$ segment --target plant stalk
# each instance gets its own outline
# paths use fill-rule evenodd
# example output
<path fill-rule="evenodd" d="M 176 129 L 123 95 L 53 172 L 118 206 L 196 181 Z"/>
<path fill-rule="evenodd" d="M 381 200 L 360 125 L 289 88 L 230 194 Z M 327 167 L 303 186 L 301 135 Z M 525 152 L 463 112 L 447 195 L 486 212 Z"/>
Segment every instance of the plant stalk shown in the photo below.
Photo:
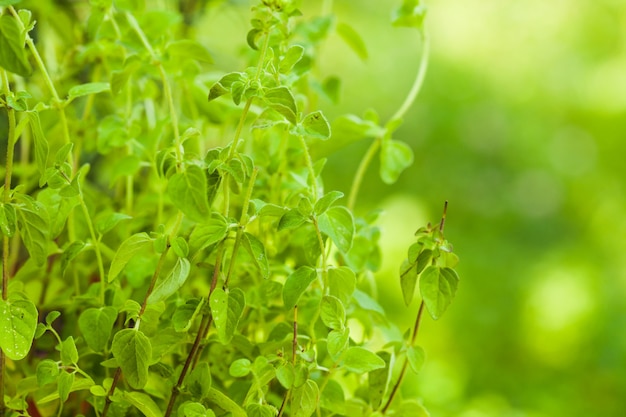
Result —
<path fill-rule="evenodd" d="M 398 379 L 393 387 L 389 397 L 387 401 L 381 411 L 384 415 L 386 413 L 400 387 L 408 367 L 408 359 L 409 358 L 405 357 Z M 410 343 L 410 346 L 414 346 L 415 341 L 417 337 L 418 332 L 421 319 L 425 305 L 423 299 L 420 304 L 414 327 L 413 332 Z"/>
<path fill-rule="evenodd" d="M 422 86 L 428 67 L 428 59 L 430 52 L 430 41 L 428 36 L 422 32 L 423 47 L 420 56 L 420 63 L 416 77 L 410 90 L 404 101 L 398 109 L 389 120 L 389 122 L 403 118 L 414 102 Z M 352 184 L 348 201 L 348 208 L 353 211 L 359 191 L 366 172 L 371 162 L 381 146 L 384 134 L 375 138 L 360 163 L 356 173 Z"/>

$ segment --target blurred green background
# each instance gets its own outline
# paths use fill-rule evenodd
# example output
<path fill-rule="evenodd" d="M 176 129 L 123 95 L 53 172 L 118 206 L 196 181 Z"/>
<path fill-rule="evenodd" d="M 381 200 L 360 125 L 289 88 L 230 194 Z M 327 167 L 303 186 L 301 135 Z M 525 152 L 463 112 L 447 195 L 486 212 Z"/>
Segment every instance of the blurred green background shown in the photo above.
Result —
<path fill-rule="evenodd" d="M 416 307 L 405 309 L 396 272 L 417 227 L 439 219 L 444 200 L 449 200 L 446 234 L 460 256 L 461 283 L 454 303 L 440 321 L 425 320 L 418 339 L 428 354 L 423 374 L 406 380 L 404 393 L 421 397 L 433 416 L 481 417 L 486 416 L 626 416 L 626 232 L 624 183 L 626 172 L 626 8 L 621 0 L 569 0 L 509 2 L 498 0 L 441 0 L 428 3 L 427 27 L 432 41 L 429 69 L 423 89 L 395 138 L 408 142 L 415 152 L 415 163 L 391 188 L 380 181 L 375 164 L 371 167 L 360 196 L 362 214 L 379 206 L 385 209 L 381 222 L 385 260 L 378 277 L 381 296 L 393 319 L 403 330 L 412 324 Z M 385 121 L 402 103 L 418 69 L 421 44 L 415 31 L 390 26 L 391 12 L 401 1 L 335 1 L 332 7 L 338 21 L 350 23 L 364 38 L 370 56 L 364 63 L 334 34 L 322 46 L 320 76 L 338 75 L 342 80 L 340 103 L 323 102 L 319 104 L 331 120 L 344 113 L 360 114 L 374 107 Z M 215 54 L 218 69 L 238 70 L 230 48 L 242 46 L 243 35 L 248 29 L 248 2 L 240 2 L 241 14 L 221 6 L 210 10 L 206 19 L 221 22 L 201 35 Z M 367 141 L 346 147 L 331 157 L 325 171 L 326 188 L 348 191 L 358 162 L 369 145 Z M 325 1 L 304 1 L 305 17 L 320 15 Z M 226 27 L 230 35 L 214 38 Z M 232 44 L 223 42 L 232 35 Z"/>

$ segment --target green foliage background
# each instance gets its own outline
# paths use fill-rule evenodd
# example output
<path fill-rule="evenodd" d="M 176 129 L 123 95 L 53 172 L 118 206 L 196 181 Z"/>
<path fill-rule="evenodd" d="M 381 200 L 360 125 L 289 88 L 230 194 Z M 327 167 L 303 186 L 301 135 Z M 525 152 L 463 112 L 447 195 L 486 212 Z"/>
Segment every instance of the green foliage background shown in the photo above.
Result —
<path fill-rule="evenodd" d="M 408 375 L 402 391 L 422 398 L 433 416 L 481 417 L 486 416 L 623 416 L 626 409 L 626 337 L 625 333 L 626 249 L 624 134 L 626 130 L 626 10 L 620 0 L 529 1 L 516 3 L 494 0 L 430 1 L 427 23 L 432 42 L 429 69 L 423 90 L 396 136 L 414 148 L 415 162 L 391 188 L 381 182 L 375 166 L 368 174 L 360 199 L 367 207 L 384 207 L 382 242 L 385 262 L 377 278 L 383 304 L 400 328 L 409 328 L 415 314 L 404 309 L 397 272 L 416 228 L 439 217 L 444 199 L 450 202 L 446 232 L 462 259 L 458 269 L 463 279 L 453 305 L 437 324 L 426 318 L 419 339 L 429 356 L 420 376 Z M 339 75 L 342 81 L 340 101 L 323 103 L 328 120 L 347 112 L 359 113 L 374 106 L 385 121 L 403 100 L 417 70 L 420 44 L 413 31 L 392 28 L 387 17 L 398 2 L 336 0 L 332 10 L 361 34 L 367 46 L 368 58 L 363 62 L 335 34 L 320 48 L 321 76 Z M 209 1 L 197 36 L 214 55 L 216 75 L 241 69 L 247 61 L 245 35 L 249 29 L 249 1 Z M 324 173 L 326 188 L 348 191 L 354 171 L 369 143 L 355 143 L 332 154 Z M 304 15 L 316 15 L 328 1 L 303 1 Z M 67 20 L 60 5 L 46 12 L 59 14 L 58 25 Z"/>

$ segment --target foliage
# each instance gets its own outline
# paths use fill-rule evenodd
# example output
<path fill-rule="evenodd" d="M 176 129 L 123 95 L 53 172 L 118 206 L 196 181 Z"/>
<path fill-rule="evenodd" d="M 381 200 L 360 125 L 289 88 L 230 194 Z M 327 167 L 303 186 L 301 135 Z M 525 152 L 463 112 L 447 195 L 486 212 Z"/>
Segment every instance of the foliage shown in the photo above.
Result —
<path fill-rule="evenodd" d="M 322 97 L 337 99 L 338 80 L 316 80 L 317 50 L 333 29 L 362 60 L 369 55 L 356 29 L 327 15 L 307 20 L 291 0 L 264 0 L 253 7 L 247 42 L 252 52 L 249 67 L 221 75 L 208 71 L 214 56 L 192 35 L 198 11 L 150 10 L 140 1 L 92 1 L 87 9 L 78 5 L 45 16 L 54 3 L 43 1 L 27 7 L 18 1 L 0 1 L 0 63 L 3 89 L 0 102 L 7 116 L 5 182 L 0 210 L 3 273 L 0 306 L 0 415 L 195 416 L 358 415 L 428 415 L 416 399 L 396 397 L 408 367 L 418 374 L 424 361 L 424 350 L 415 344 L 424 308 L 436 321 L 446 311 L 457 289 L 456 257 L 443 235 L 445 214 L 438 226 L 419 229 L 399 276 L 407 305 L 418 287 L 421 301 L 414 327 L 402 338 L 387 317 L 368 281 L 381 264 L 376 215 L 357 216 L 355 205 L 362 179 L 374 155 L 380 155 L 380 177 L 386 183 L 394 183 L 414 159 L 410 146 L 392 137 L 420 89 L 426 67 L 428 42 L 423 26 L 425 9 L 415 1 L 406 1 L 393 16 L 396 25 L 414 27 L 425 44 L 416 81 L 401 108 L 383 125 L 372 110 L 364 118 L 345 114 L 332 125 L 317 104 Z M 374 138 L 356 174 L 346 204 L 342 191 L 324 189 L 324 158 L 314 158 L 309 150 L 329 141 L 352 142 Z M 53 73 L 40 54 L 44 47 L 59 55 L 60 69 Z"/>

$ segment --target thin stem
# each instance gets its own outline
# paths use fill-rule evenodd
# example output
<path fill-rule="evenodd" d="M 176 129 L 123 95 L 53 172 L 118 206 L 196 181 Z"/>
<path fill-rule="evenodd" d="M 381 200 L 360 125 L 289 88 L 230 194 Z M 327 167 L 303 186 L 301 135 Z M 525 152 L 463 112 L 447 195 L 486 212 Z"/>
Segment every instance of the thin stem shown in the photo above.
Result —
<path fill-rule="evenodd" d="M 447 199 L 444 204 L 444 207 L 442 217 L 440 222 L 439 229 L 440 233 L 443 233 L 444 229 L 447 211 L 448 203 Z"/>
<path fill-rule="evenodd" d="M 312 161 L 306 142 L 302 134 L 297 136 L 300 142 L 304 152 L 306 164 L 312 181 L 312 186 L 313 196 L 316 201 L 319 198 L 318 193 L 317 181 Z"/>
<path fill-rule="evenodd" d="M 393 388 L 387 401 L 381 411 L 385 414 L 392 402 L 400 387 L 408 366 L 408 359 L 406 356 L 399 376 Z M 414 346 L 415 341 L 417 337 L 418 332 L 421 319 L 425 305 L 423 299 L 419 308 L 414 327 L 413 332 L 410 343 L 410 346 Z"/>
<path fill-rule="evenodd" d="M 100 301 L 103 306 L 105 302 L 105 294 L 106 282 L 104 269 L 102 255 L 99 246 L 99 241 L 96 236 L 95 230 L 88 210 L 81 191 L 79 195 L 79 203 L 83 212 L 87 224 L 91 239 L 93 243 L 100 277 Z"/>
<path fill-rule="evenodd" d="M 293 330 L 292 351 L 292 363 L 295 367 L 296 361 L 297 348 L 298 342 L 297 344 L 298 326 L 297 324 L 298 320 L 298 308 L 296 304 L 294 307 L 294 317 Z"/>
<path fill-rule="evenodd" d="M 401 120 L 414 102 L 423 84 L 428 65 L 428 59 L 430 51 L 430 41 L 428 36 L 422 32 L 423 45 L 420 57 L 420 63 L 416 77 L 410 90 L 404 101 L 398 109 L 388 121 Z M 348 201 L 348 208 L 353 211 L 360 188 L 366 172 L 370 164 L 380 147 L 383 139 L 383 135 L 379 135 L 370 146 L 360 163 L 356 173 L 352 184 Z"/>

